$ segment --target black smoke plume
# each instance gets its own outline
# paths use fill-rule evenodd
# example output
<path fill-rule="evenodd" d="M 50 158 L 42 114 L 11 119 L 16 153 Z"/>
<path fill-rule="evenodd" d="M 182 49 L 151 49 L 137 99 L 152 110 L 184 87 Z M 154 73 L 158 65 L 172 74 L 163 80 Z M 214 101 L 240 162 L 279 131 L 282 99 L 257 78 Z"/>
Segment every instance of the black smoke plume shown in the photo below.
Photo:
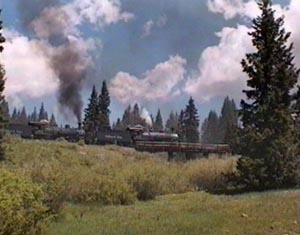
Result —
<path fill-rule="evenodd" d="M 67 13 L 58 0 L 18 0 L 18 6 L 22 21 L 24 25 L 37 39 L 41 39 L 47 43 L 48 47 L 40 49 L 48 55 L 50 63 L 59 80 L 58 101 L 64 113 L 67 110 L 72 112 L 80 123 L 83 104 L 81 96 L 81 92 L 83 84 L 87 77 L 86 75 L 89 69 L 91 69 L 91 65 L 87 47 L 83 45 L 85 42 L 79 35 L 76 28 Z"/>

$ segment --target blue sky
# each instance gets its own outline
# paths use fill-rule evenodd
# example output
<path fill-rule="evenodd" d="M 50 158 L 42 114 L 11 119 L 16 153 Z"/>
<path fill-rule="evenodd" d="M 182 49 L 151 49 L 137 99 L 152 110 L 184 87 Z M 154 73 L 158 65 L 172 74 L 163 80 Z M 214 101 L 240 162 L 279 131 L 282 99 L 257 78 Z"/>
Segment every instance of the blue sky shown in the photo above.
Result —
<path fill-rule="evenodd" d="M 238 102 L 242 96 L 241 91 L 245 86 L 246 77 L 242 74 L 239 63 L 244 54 L 253 50 L 248 33 L 251 18 L 258 13 L 253 0 L 150 0 L 100 0 L 96 1 L 82 0 L 59 1 L 55 0 L 39 0 L 13 0 L 2 2 L 3 11 L 2 16 L 8 40 L 7 51 L 2 58 L 7 69 L 8 88 L 7 95 L 11 106 L 26 106 L 29 112 L 44 100 L 48 111 L 55 112 L 61 122 L 75 122 L 72 112 L 63 113 L 57 101 L 59 81 L 56 77 L 57 70 L 48 65 L 48 57 L 57 51 L 59 46 L 63 47 L 68 39 L 75 38 L 78 47 L 82 52 L 83 57 L 80 62 L 86 63 L 86 79 L 79 80 L 83 102 L 86 104 L 93 83 L 100 91 L 102 80 L 107 80 L 111 93 L 111 119 L 115 120 L 122 115 L 124 108 L 130 103 L 137 102 L 155 115 L 158 108 L 162 110 L 165 120 L 170 110 L 179 111 L 184 107 L 191 95 L 195 98 L 201 120 L 206 117 L 210 108 L 219 111 L 224 96 L 228 95 Z M 55 31 L 55 39 L 50 34 L 54 32 L 45 28 L 55 28 L 58 24 L 48 26 L 45 12 L 49 12 L 49 6 L 56 9 L 55 13 L 65 11 L 70 15 L 72 27 L 56 28 L 62 31 Z M 287 15 L 288 29 L 298 37 L 298 31 L 292 27 L 298 13 L 299 1 L 295 0 L 275 1 L 278 11 Z M 31 20 L 24 23 L 24 15 Z M 40 8 L 34 7 L 41 3 Z M 296 43 L 296 53 L 299 51 Z"/>

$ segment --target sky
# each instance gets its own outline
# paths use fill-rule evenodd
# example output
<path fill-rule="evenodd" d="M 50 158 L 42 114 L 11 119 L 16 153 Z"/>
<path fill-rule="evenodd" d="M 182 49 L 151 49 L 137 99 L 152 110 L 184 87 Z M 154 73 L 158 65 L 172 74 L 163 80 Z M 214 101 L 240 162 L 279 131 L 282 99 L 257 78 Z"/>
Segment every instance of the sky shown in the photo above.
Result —
<path fill-rule="evenodd" d="M 28 111 L 44 102 L 47 110 L 54 112 L 59 122 L 76 123 L 76 116 L 80 116 L 87 103 L 93 84 L 100 92 L 103 79 L 107 82 L 111 97 L 111 121 L 121 117 L 126 106 L 136 103 L 155 115 L 160 107 L 165 121 L 170 111 L 179 111 L 185 107 L 190 96 L 194 98 L 201 120 L 205 118 L 211 108 L 219 112 L 225 96 L 235 99 L 237 105 L 243 97 L 242 90 L 246 88 L 247 77 L 242 71 L 240 61 L 249 53 L 254 50 L 248 33 L 251 29 L 251 20 L 260 13 L 254 0 L 1 0 L 3 26 L 6 39 L 4 52 L 0 56 L 0 60 L 6 71 L 6 87 L 5 94 L 11 110 L 15 107 L 20 108 L 25 105 Z M 300 68 L 300 29 L 297 25 L 300 14 L 300 0 L 278 0 L 273 2 L 277 16 L 285 16 L 285 28 L 292 33 L 291 42 L 294 42 L 295 63 Z"/>

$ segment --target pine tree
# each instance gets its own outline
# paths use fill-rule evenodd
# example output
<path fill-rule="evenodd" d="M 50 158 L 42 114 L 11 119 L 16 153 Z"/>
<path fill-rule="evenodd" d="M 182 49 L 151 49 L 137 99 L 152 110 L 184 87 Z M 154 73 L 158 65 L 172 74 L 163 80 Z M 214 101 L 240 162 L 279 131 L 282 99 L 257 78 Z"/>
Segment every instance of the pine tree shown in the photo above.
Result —
<path fill-rule="evenodd" d="M 13 109 L 13 112 L 11 118 L 12 122 L 16 122 L 18 117 L 18 115 L 16 107 Z"/>
<path fill-rule="evenodd" d="M 107 88 L 106 81 L 103 81 L 102 85 L 101 94 L 99 95 L 98 104 L 99 113 L 98 114 L 98 127 L 101 129 L 109 129 L 110 127 L 110 122 L 109 118 L 110 112 L 109 108 L 110 102 L 110 96 Z"/>
<path fill-rule="evenodd" d="M 299 74 L 293 63 L 294 56 L 292 55 L 293 45 L 286 45 L 291 33 L 286 33 L 283 27 L 283 18 L 275 19 L 270 0 L 259 0 L 258 4 L 261 11 L 261 15 L 253 20 L 253 27 L 254 31 L 248 34 L 252 37 L 253 46 L 257 49 L 256 52 L 246 55 L 246 59 L 242 60 L 242 66 L 245 73 L 249 76 L 248 85 L 248 90 L 242 91 L 246 94 L 247 100 L 241 100 L 241 119 L 243 126 L 241 133 L 241 152 L 242 156 L 238 161 L 237 167 L 238 173 L 238 183 L 242 186 L 248 189 L 265 189 L 287 187 L 295 184 L 295 176 L 300 169 L 297 163 L 299 160 L 299 141 L 296 137 L 294 122 L 293 123 L 291 105 L 293 98 L 291 95 L 291 91 L 296 85 Z"/>
<path fill-rule="evenodd" d="M 115 124 L 115 125 L 114 129 L 117 130 L 123 130 L 124 128 L 121 120 L 119 119 L 121 118 L 118 118 Z"/>
<path fill-rule="evenodd" d="M 24 105 L 20 113 L 20 115 L 19 122 L 23 124 L 27 124 L 28 120 L 27 118 L 27 114 L 25 106 Z"/>
<path fill-rule="evenodd" d="M 91 126 L 95 126 L 95 124 L 98 114 L 98 94 L 95 85 L 94 85 L 92 89 L 91 95 L 90 95 L 88 107 L 85 109 L 84 126 L 84 127 L 87 131 L 91 125 L 92 123 L 93 125 Z"/>
<path fill-rule="evenodd" d="M 154 131 L 162 131 L 164 129 L 162 116 L 159 108 L 155 119 L 154 127 Z"/>
<path fill-rule="evenodd" d="M 199 129 L 198 131 L 199 125 L 199 119 L 198 112 L 194 103 L 194 101 L 192 97 L 191 96 L 184 112 L 184 118 L 183 122 L 184 124 L 184 128 L 185 138 L 187 142 L 196 143 L 200 142 L 199 141 Z"/>
<path fill-rule="evenodd" d="M 210 111 L 207 119 L 203 122 L 202 129 L 202 143 L 211 144 L 215 144 L 219 143 L 219 119 L 217 113 L 214 111 Z"/>
<path fill-rule="evenodd" d="M 181 110 L 180 113 L 178 120 L 178 124 L 177 129 L 178 134 L 181 141 L 186 141 L 185 128 L 185 119 L 184 121 L 185 114 L 184 110 Z"/>
<path fill-rule="evenodd" d="M 51 127 L 57 127 L 58 126 L 54 115 L 53 112 L 50 119 L 50 123 L 49 123 Z"/>
<path fill-rule="evenodd" d="M 228 138 L 229 136 L 233 136 L 235 127 L 237 127 L 238 123 L 238 117 L 237 108 L 235 103 L 234 100 L 230 100 L 228 96 L 224 99 L 224 100 L 221 112 L 221 115 L 219 125 L 219 136 L 218 143 L 228 143 Z M 232 131 L 230 130 L 234 131 L 231 133 L 226 133 Z M 226 139 L 225 141 L 225 137 L 226 135 Z"/>
<path fill-rule="evenodd" d="M 42 102 L 39 113 L 38 120 L 39 121 L 46 119 L 46 115 L 44 105 L 44 103 Z"/>
<path fill-rule="evenodd" d="M 131 111 L 132 113 L 131 106 L 132 105 L 128 105 L 128 107 L 126 108 L 122 117 L 122 123 L 125 129 L 126 128 L 128 127 L 126 126 L 130 126 L 132 122 Z"/>
<path fill-rule="evenodd" d="M 36 107 L 34 107 L 34 111 L 32 113 L 30 117 L 30 120 L 34 122 L 38 121 L 38 118 L 37 111 Z"/>
<path fill-rule="evenodd" d="M 5 71 L 1 63 L 0 64 L 0 160 L 3 160 L 5 156 L 3 144 L 3 141 L 5 122 L 6 124 L 5 120 L 4 113 L 1 107 L 5 99 L 3 94 L 5 86 Z M 4 48 L 2 47 L 4 46 L 2 46 L 5 41 L 5 39 L 2 35 L 2 22 L 0 19 L 0 52 L 1 54 Z M 0 10 L 0 17 L 1 15 L 1 11 L 3 10 Z"/>
<path fill-rule="evenodd" d="M 165 125 L 166 131 L 173 132 L 177 132 L 178 121 L 178 117 L 179 119 L 177 112 L 175 115 L 173 111 L 171 111 L 169 115 L 169 117 L 167 121 L 166 122 L 166 127 Z"/>
<path fill-rule="evenodd" d="M 6 98 L 4 98 L 0 108 L 2 112 L 4 120 L 6 121 L 4 122 L 8 122 L 10 119 L 9 109 L 9 105 L 7 101 L 4 99 Z"/>

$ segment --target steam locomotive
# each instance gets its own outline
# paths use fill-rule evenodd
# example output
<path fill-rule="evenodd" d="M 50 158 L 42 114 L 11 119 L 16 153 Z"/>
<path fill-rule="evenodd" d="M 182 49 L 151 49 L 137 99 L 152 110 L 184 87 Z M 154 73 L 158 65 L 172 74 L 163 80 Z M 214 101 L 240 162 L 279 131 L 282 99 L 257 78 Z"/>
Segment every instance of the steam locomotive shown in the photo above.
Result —
<path fill-rule="evenodd" d="M 139 125 L 129 127 L 125 130 L 112 130 L 108 128 L 103 130 L 96 131 L 92 135 L 92 137 L 81 128 L 81 124 L 78 125 L 78 128 L 72 128 L 67 125 L 64 127 L 53 127 L 49 126 L 49 122 L 46 120 L 42 120 L 38 122 L 30 122 L 27 124 L 13 123 L 9 123 L 8 128 L 9 133 L 21 136 L 22 138 L 33 139 L 55 140 L 60 138 L 64 138 L 66 140 L 70 142 L 78 142 L 79 140 L 83 140 L 87 143 L 102 145 L 113 144 L 117 145 L 130 147 L 134 147 L 137 141 L 151 141 L 172 142 L 176 141 L 180 138 L 177 134 L 173 133 L 151 132 L 147 132 L 143 126 Z"/>
<path fill-rule="evenodd" d="M 77 142 L 81 140 L 88 144 L 93 144 L 102 145 L 111 144 L 128 147 L 132 147 L 140 151 L 155 152 L 168 152 L 170 160 L 173 156 L 173 153 L 177 152 L 192 153 L 201 153 L 206 156 L 211 153 L 215 153 L 222 154 L 231 152 L 230 147 L 225 144 L 219 144 L 217 145 L 194 143 L 181 142 L 178 134 L 174 133 L 156 132 L 147 131 L 143 126 L 139 125 L 129 127 L 125 130 L 113 130 L 109 129 L 95 130 L 86 132 L 82 129 L 80 123 L 78 128 L 71 128 L 70 126 L 60 127 L 50 127 L 48 121 L 43 120 L 39 122 L 30 122 L 27 124 L 9 124 L 8 133 L 20 135 L 23 138 L 37 139 L 54 140 L 62 138 L 70 142 Z"/>

